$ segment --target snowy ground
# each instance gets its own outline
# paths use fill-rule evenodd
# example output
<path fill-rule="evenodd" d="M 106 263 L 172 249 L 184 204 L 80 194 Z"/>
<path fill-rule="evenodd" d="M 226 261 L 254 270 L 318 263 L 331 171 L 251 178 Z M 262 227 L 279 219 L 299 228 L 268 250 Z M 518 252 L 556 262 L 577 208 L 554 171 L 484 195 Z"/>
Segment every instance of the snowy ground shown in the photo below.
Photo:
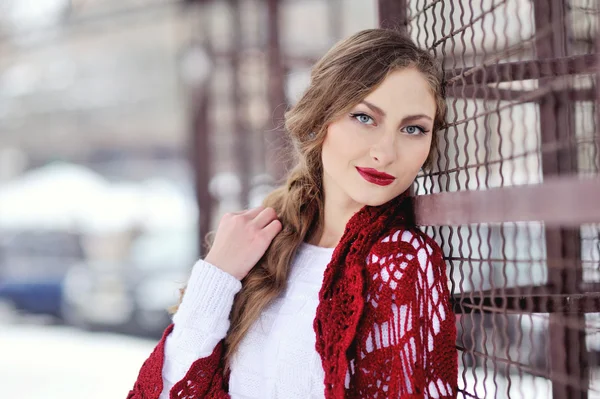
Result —
<path fill-rule="evenodd" d="M 92 399 L 125 398 L 136 378 L 138 370 L 155 345 L 154 341 L 109 334 L 99 334 L 80 331 L 66 327 L 39 325 L 0 325 L 0 398 L 39 399 Z"/>
<path fill-rule="evenodd" d="M 7 324 L 0 323 L 0 398 L 37 399 L 94 399 L 125 398 L 136 378 L 140 366 L 153 349 L 156 341 L 111 334 L 83 332 L 72 328 L 51 325 Z M 459 386 L 480 398 L 542 399 L 551 398 L 551 386 L 546 379 L 515 375 L 511 376 L 509 386 L 507 378 L 478 370 L 474 373 L 471 369 L 459 373 Z M 600 384 L 597 377 L 592 377 L 592 384 L 597 392 Z M 599 399 L 600 395 L 592 390 L 589 397 Z"/>

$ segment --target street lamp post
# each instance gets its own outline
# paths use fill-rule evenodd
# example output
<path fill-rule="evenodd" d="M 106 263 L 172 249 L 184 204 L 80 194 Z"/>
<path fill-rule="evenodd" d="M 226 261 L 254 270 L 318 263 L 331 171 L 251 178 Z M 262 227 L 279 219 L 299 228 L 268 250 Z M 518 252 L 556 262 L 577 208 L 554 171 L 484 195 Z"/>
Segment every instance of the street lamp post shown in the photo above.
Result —
<path fill-rule="evenodd" d="M 209 131 L 209 88 L 208 83 L 212 67 L 206 48 L 201 45 L 191 45 L 184 51 L 180 64 L 182 80 L 189 91 L 191 121 L 190 125 L 191 137 L 190 157 L 194 172 L 195 191 L 199 210 L 198 232 L 199 242 L 199 255 L 204 257 L 206 250 L 204 240 L 212 225 L 213 199 L 209 190 L 209 185 L 211 174 L 211 165 Z"/>

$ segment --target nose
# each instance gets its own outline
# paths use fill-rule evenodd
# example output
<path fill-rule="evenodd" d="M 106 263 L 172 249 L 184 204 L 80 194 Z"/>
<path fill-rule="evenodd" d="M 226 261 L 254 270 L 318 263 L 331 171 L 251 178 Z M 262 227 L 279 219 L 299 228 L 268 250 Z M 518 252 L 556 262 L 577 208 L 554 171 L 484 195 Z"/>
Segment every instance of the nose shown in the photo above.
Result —
<path fill-rule="evenodd" d="M 388 165 L 395 161 L 397 157 L 397 152 L 395 139 L 393 134 L 384 134 L 382 138 L 372 145 L 370 152 L 371 156 L 375 162 L 382 166 Z"/>

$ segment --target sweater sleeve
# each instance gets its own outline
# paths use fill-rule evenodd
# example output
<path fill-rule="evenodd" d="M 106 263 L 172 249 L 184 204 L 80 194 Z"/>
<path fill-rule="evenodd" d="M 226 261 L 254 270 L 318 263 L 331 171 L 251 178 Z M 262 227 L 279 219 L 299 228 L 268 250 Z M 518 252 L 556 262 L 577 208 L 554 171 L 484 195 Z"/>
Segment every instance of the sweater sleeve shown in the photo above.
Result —
<path fill-rule="evenodd" d="M 165 332 L 160 342 L 141 368 L 138 378 L 128 398 L 133 399 L 165 399 L 188 398 L 192 399 L 228 397 L 224 390 L 215 389 L 223 386 L 223 372 L 221 359 L 223 350 L 222 340 L 225 336 L 229 327 L 229 315 L 235 295 L 241 288 L 241 283 L 234 277 L 206 262 L 200 260 L 194 267 L 182 302 L 173 318 L 173 324 Z"/>
<path fill-rule="evenodd" d="M 456 397 L 457 374 L 457 354 L 455 346 L 456 332 L 455 317 L 449 304 L 449 293 L 443 258 L 436 244 L 419 233 L 408 230 L 398 230 L 375 245 L 367 260 L 367 268 L 369 277 L 364 315 L 357 336 L 362 337 L 357 344 L 357 354 L 360 364 L 356 369 L 351 366 L 350 371 L 354 376 L 355 386 L 350 388 L 358 397 L 372 397 L 380 395 L 403 399 L 448 399 Z"/>

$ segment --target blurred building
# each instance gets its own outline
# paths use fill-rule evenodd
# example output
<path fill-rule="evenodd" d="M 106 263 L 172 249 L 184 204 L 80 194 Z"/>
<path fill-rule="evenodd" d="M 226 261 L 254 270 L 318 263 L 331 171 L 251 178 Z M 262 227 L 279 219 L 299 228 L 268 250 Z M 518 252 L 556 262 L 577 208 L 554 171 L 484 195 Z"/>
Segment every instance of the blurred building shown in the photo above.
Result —
<path fill-rule="evenodd" d="M 0 126 L 0 161 L 6 178 L 24 168 L 41 165 L 50 160 L 60 159 L 88 165 L 102 174 L 119 178 L 135 179 L 158 175 L 180 179 L 192 179 L 187 161 L 190 139 L 188 100 L 190 66 L 186 64 L 187 49 L 196 41 L 210 42 L 216 58 L 211 59 L 212 113 L 213 131 L 210 140 L 217 152 L 213 159 L 213 172 L 236 170 L 231 151 L 234 138 L 233 107 L 231 99 L 231 65 L 228 55 L 232 45 L 233 1 L 189 2 L 170 0 L 42 0 L 5 0 L 0 7 Z M 360 0 L 344 1 L 304 0 L 281 2 L 281 44 L 288 56 L 311 60 L 317 57 L 341 36 L 362 28 L 376 26 L 376 2 Z M 237 2 L 242 14 L 242 31 L 245 51 L 240 56 L 240 77 L 244 108 L 248 121 L 247 132 L 258 156 L 261 151 L 263 130 L 270 128 L 269 119 L 271 112 L 266 101 L 265 82 L 268 77 L 265 66 L 267 10 L 263 1 L 246 0 Z M 307 78 L 306 63 L 288 68 L 291 97 L 296 98 Z M 254 155 L 253 162 L 260 162 L 260 158 Z M 254 168 L 258 173 L 262 167 L 258 164 Z M 211 37 L 201 37 L 206 31 Z"/>
<path fill-rule="evenodd" d="M 177 67 L 177 54 L 181 47 L 185 25 L 181 10 L 168 2 L 113 1 L 101 0 L 88 1 L 47 0 L 43 1 L 7 1 L 3 6 L 8 12 L 0 12 L 0 50 L 3 55 L 0 61 L 0 150 L 16 149 L 25 153 L 32 167 L 54 159 L 62 159 L 89 165 L 108 175 L 127 174 L 132 178 L 154 175 L 158 171 L 175 175 L 183 168 L 179 164 L 187 138 L 184 101 L 178 80 Z"/>

